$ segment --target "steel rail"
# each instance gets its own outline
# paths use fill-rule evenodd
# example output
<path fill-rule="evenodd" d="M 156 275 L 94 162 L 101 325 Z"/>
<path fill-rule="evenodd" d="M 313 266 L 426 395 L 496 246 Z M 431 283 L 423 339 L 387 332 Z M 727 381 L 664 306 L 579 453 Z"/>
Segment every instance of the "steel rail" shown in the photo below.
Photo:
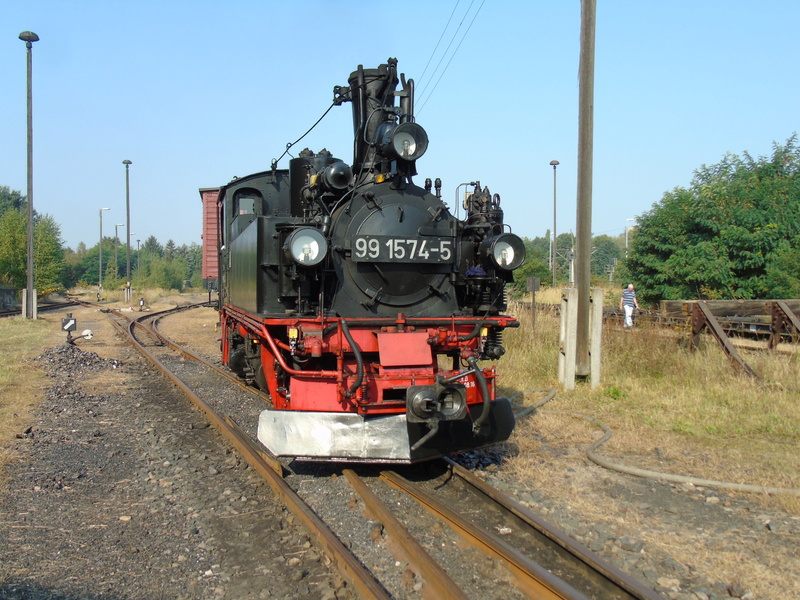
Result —
<path fill-rule="evenodd" d="M 247 435 L 242 432 L 230 418 L 225 418 L 216 413 L 209 405 L 198 396 L 135 338 L 133 331 L 136 325 L 148 329 L 138 321 L 155 315 L 151 314 L 129 321 L 126 336 L 135 348 L 170 380 L 177 385 L 192 402 L 205 413 L 210 422 L 240 453 L 247 461 L 267 482 L 273 491 L 289 510 L 303 522 L 338 569 L 351 583 L 361 598 L 388 600 L 392 598 L 376 579 L 358 560 L 288 484 L 277 471 L 274 463 L 270 463 Z M 114 323 L 116 327 L 124 331 L 118 324 Z"/>
<path fill-rule="evenodd" d="M 45 312 L 58 310 L 80 305 L 80 303 L 76 301 L 70 301 L 66 302 L 61 302 L 42 304 L 37 305 L 37 312 Z M 17 316 L 22 314 L 21 308 L 14 308 L 0 311 L 0 318 Z"/>
<path fill-rule="evenodd" d="M 158 324 L 163 317 L 168 315 L 165 313 L 158 313 L 150 328 L 164 343 L 186 357 L 200 363 L 213 370 L 219 375 L 228 379 L 249 393 L 254 395 L 265 401 L 269 405 L 271 401 L 268 395 L 249 385 L 230 371 L 222 368 L 210 362 L 180 345 L 165 334 L 159 330 Z M 194 308 L 207 306 L 207 303 L 199 303 L 183 308 Z"/>
<path fill-rule="evenodd" d="M 603 560 L 593 552 L 581 544 L 570 538 L 564 533 L 536 516 L 515 501 L 449 458 L 444 458 L 454 474 L 471 486 L 512 514 L 543 536 L 559 546 L 599 576 L 608 580 L 610 584 L 623 590 L 630 598 L 640 600 L 658 600 L 659 596 L 644 586 L 628 574 Z"/>
<path fill-rule="evenodd" d="M 589 600 L 589 597 L 554 575 L 546 569 L 508 544 L 497 536 L 471 522 L 424 490 L 391 471 L 383 471 L 380 476 L 391 485 L 413 497 L 432 514 L 443 520 L 464 538 L 486 554 L 502 559 L 517 580 L 519 589 L 530 598 L 546 600 Z"/>
<path fill-rule="evenodd" d="M 447 573 L 409 532 L 394 515 L 391 511 L 353 470 L 344 468 L 343 473 L 351 485 L 364 502 L 367 510 L 374 518 L 380 522 L 388 533 L 390 539 L 399 545 L 409 563 L 413 565 L 414 569 L 423 579 L 433 598 L 440 600 L 464 600 L 468 598 Z"/>

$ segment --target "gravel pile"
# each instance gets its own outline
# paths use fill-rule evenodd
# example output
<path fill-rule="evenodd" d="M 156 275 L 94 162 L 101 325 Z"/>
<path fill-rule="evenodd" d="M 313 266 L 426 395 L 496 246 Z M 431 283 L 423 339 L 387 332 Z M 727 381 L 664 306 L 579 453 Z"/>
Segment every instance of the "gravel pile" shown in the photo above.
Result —
<path fill-rule="evenodd" d="M 119 360 L 110 358 L 105 359 L 92 352 L 82 350 L 73 344 L 65 343 L 46 350 L 36 358 L 36 362 L 52 377 L 72 377 L 81 375 L 86 373 L 118 368 L 121 364 Z"/>

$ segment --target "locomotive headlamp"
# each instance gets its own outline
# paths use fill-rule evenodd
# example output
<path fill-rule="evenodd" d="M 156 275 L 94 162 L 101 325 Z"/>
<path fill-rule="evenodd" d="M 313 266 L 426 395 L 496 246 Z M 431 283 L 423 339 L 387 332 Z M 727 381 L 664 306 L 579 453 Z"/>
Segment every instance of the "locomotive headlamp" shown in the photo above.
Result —
<path fill-rule="evenodd" d="M 327 240 L 319 230 L 312 228 L 301 228 L 292 232 L 287 238 L 284 248 L 285 251 L 298 265 L 311 267 L 318 264 L 325 258 L 328 248 Z"/>
<path fill-rule="evenodd" d="M 428 145 L 428 137 L 424 129 L 419 125 L 415 123 L 407 122 L 394 127 L 388 128 L 384 131 L 380 145 L 382 153 L 390 159 L 399 159 L 409 161 L 414 161 L 418 159 L 426 152 Z"/>
<path fill-rule="evenodd" d="M 488 258 L 491 264 L 496 268 L 509 271 L 513 270 L 521 266 L 524 261 L 526 253 L 525 247 L 521 238 L 514 234 L 508 233 L 504 233 L 484 241 L 481 245 L 480 252 L 481 256 Z"/>

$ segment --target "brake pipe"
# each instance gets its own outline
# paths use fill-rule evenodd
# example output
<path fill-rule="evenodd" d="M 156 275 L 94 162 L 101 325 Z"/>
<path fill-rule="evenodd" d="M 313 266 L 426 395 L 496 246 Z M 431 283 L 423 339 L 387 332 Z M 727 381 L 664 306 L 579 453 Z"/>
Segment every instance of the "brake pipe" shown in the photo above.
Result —
<path fill-rule="evenodd" d="M 334 378 L 338 380 L 339 374 L 337 371 L 309 371 L 294 369 L 287 364 L 283 356 L 274 339 L 269 332 L 266 327 L 262 324 L 257 333 L 265 339 L 271 350 L 273 355 L 280 365 L 283 370 L 291 375 L 314 378 Z"/>

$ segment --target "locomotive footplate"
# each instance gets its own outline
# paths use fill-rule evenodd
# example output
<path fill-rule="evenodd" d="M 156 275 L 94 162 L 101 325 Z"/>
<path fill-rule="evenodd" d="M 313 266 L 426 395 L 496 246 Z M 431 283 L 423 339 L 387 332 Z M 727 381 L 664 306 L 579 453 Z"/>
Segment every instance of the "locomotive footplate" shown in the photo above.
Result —
<path fill-rule="evenodd" d="M 437 458 L 452 453 L 454 449 L 471 450 L 507 440 L 514 428 L 515 421 L 510 402 L 502 397 L 490 403 L 490 412 L 476 436 L 472 431 L 472 425 L 482 412 L 482 405 L 471 405 L 469 409 L 471 418 L 441 422 L 437 433 L 419 448 L 411 450 L 415 443 L 430 432 L 424 423 L 409 422 L 405 414 L 370 417 L 349 413 L 264 410 L 259 417 L 258 440 L 277 456 L 295 457 L 299 460 L 330 460 L 399 463 L 413 463 Z"/>

